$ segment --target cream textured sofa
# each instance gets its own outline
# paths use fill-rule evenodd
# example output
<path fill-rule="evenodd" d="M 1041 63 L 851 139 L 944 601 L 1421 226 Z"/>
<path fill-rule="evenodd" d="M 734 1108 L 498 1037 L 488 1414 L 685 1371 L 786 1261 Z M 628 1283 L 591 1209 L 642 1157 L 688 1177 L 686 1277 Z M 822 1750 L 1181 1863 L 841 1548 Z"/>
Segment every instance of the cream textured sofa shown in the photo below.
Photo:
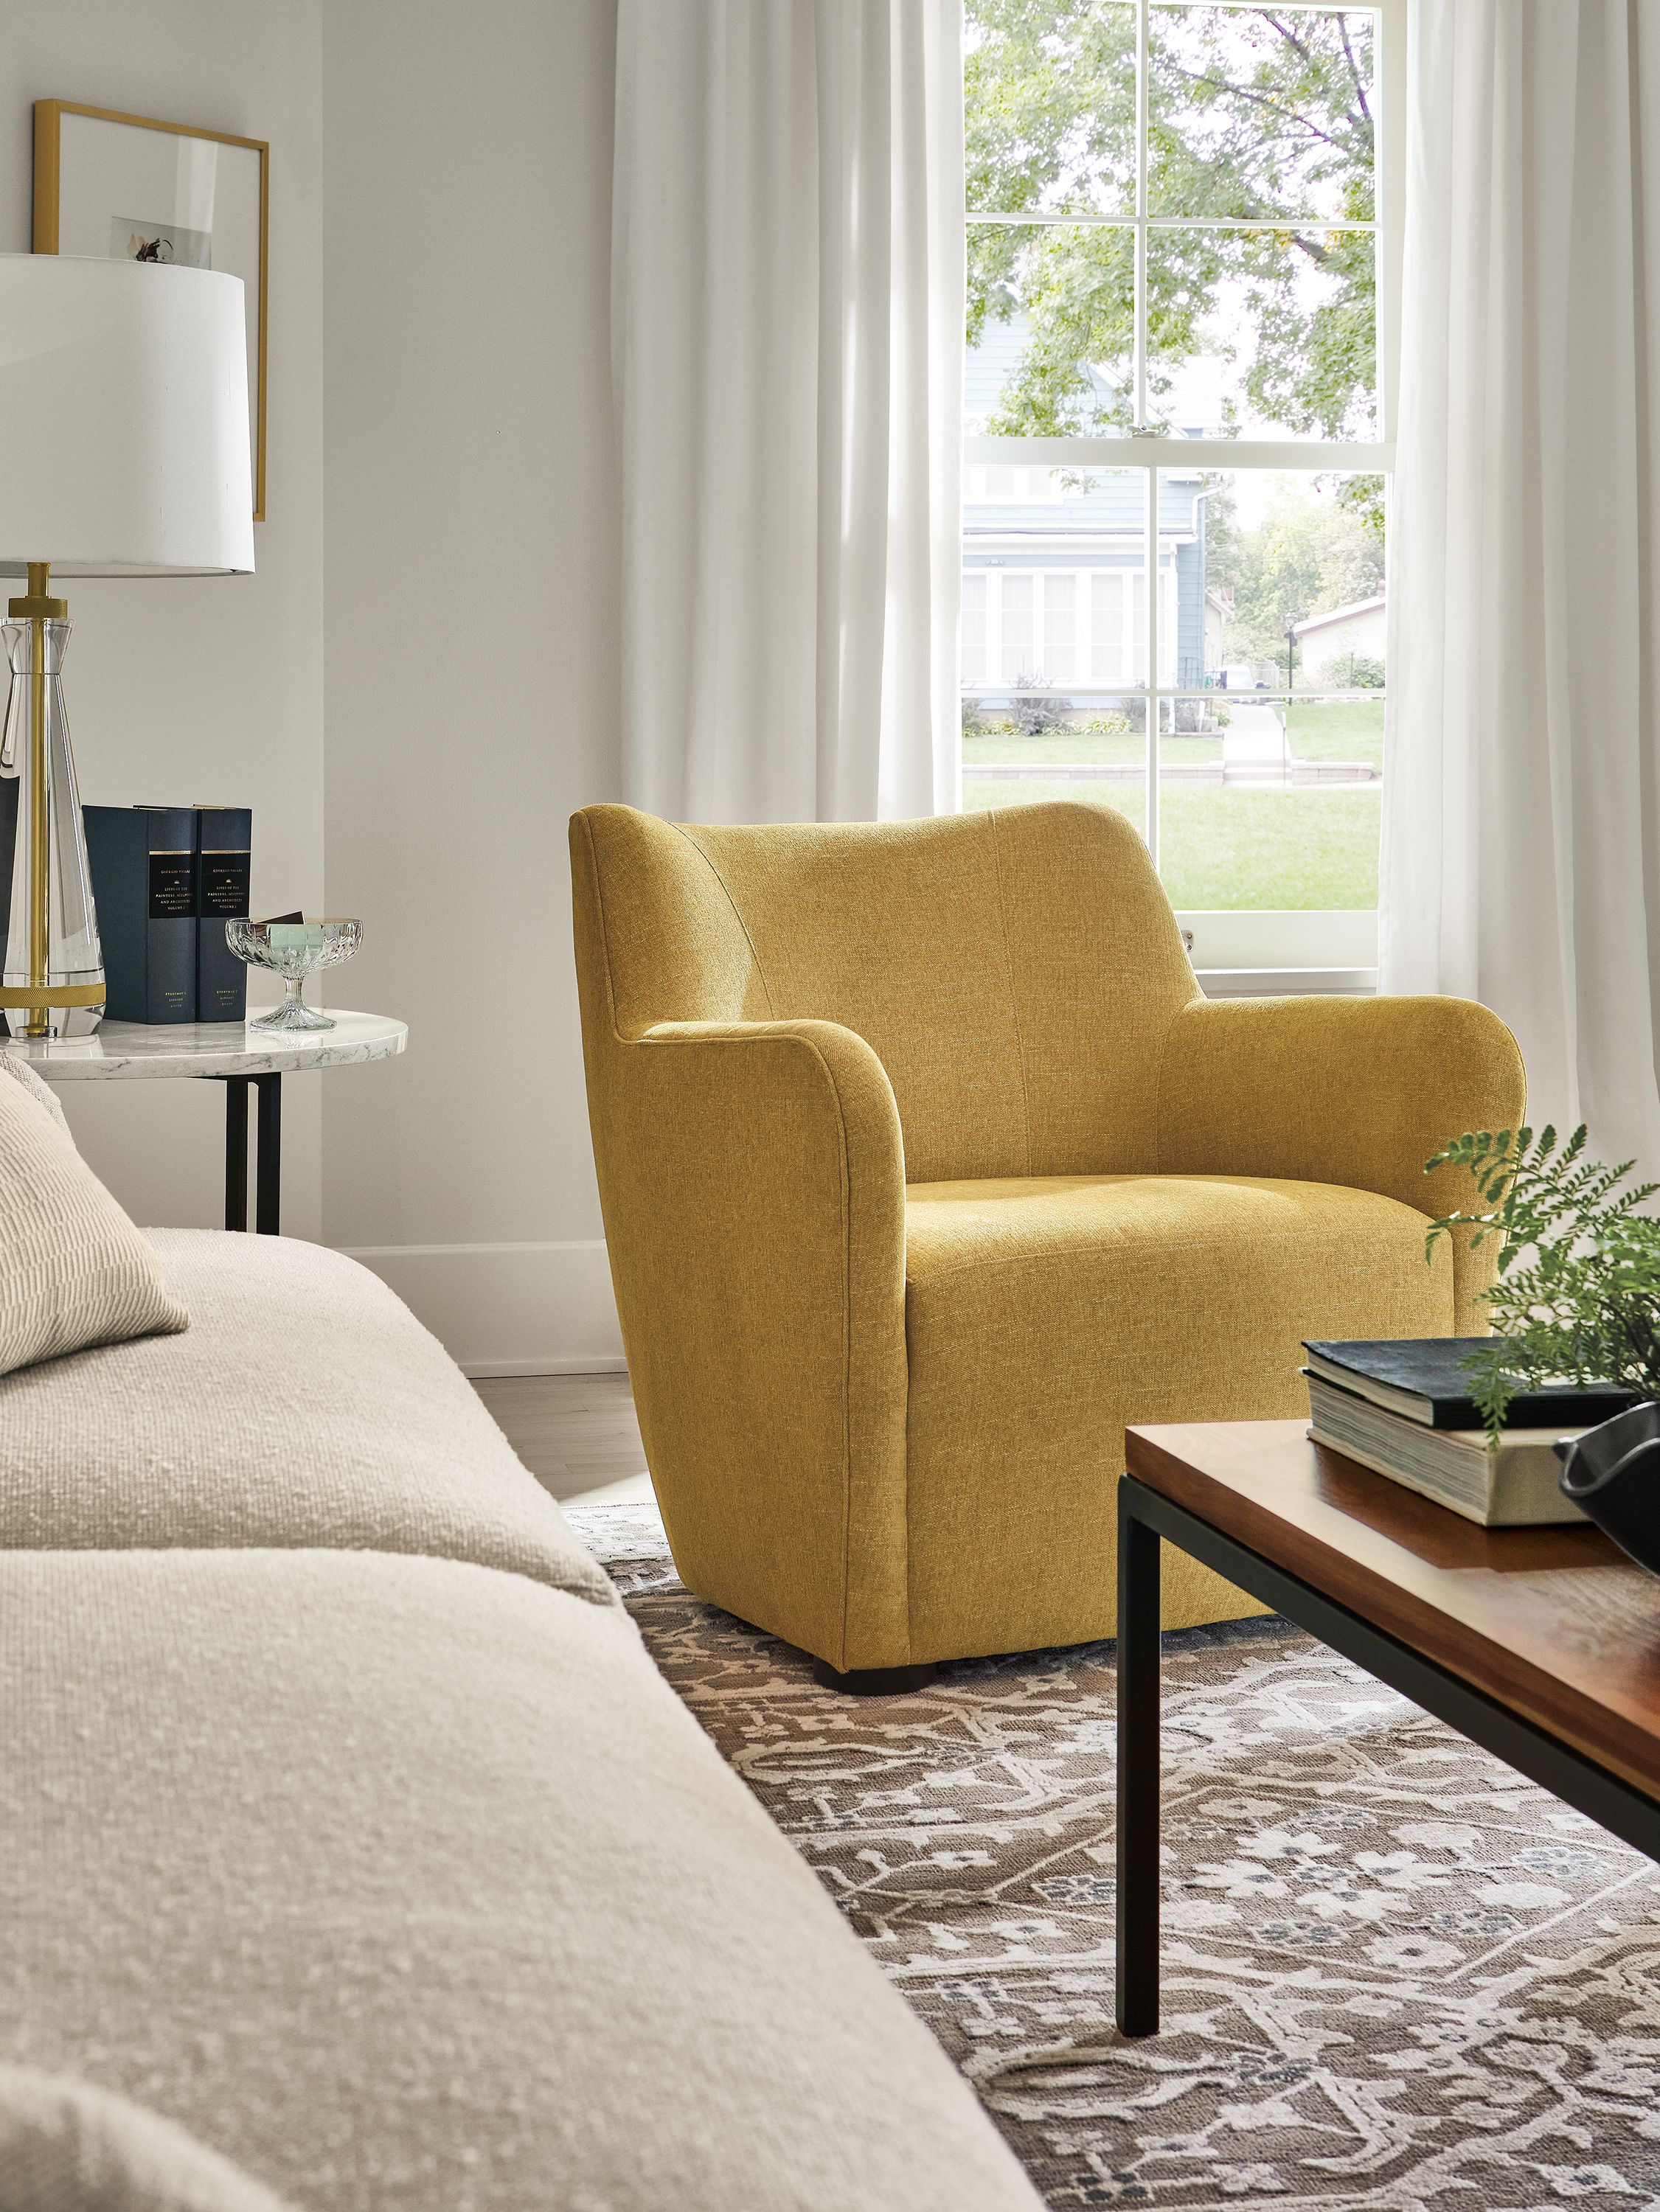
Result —
<path fill-rule="evenodd" d="M 294 1241 L 155 1231 L 168 1282 L 192 1315 L 188 1333 L 69 1357 L 0 1380 L 0 2062 L 81 2078 L 159 2112 L 305 2212 L 1030 2212 L 1037 2201 L 970 2093 L 656 1673 L 615 1596 L 438 1346 L 381 1284 L 342 1257 Z"/>

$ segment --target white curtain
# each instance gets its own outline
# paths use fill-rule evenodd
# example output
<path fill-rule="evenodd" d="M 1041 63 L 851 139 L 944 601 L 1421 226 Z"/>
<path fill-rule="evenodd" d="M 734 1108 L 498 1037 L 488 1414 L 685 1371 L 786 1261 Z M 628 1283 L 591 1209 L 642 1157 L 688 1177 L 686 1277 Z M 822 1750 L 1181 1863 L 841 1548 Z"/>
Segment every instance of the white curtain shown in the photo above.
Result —
<path fill-rule="evenodd" d="M 1515 1029 L 1529 1066 L 1531 1118 L 1590 1125 L 1598 1149 L 1660 1172 L 1657 981 L 1660 974 L 1660 733 L 1656 722 L 1660 577 L 1656 562 L 1660 440 L 1660 0 L 1413 0 L 1401 410 L 1392 526 L 1381 963 L 1385 990 L 1450 992 L 1486 1000 Z"/>
<path fill-rule="evenodd" d="M 622 477 L 623 796 L 659 815 L 713 821 L 891 818 L 953 810 L 958 803 L 958 612 L 964 289 L 961 0 L 620 0 L 612 246 L 612 351 Z"/>

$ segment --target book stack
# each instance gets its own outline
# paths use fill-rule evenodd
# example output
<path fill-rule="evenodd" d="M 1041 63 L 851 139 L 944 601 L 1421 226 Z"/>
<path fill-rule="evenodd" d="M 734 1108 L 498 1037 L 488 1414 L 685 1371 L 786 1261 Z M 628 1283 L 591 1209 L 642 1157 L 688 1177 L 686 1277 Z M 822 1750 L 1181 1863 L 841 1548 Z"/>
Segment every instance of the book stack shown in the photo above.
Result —
<path fill-rule="evenodd" d="M 1560 1489 L 1555 1443 L 1622 1412 L 1633 1402 L 1633 1393 L 1614 1385 L 1552 1383 L 1519 1390 L 1508 1407 L 1505 1430 L 1496 1444 L 1490 1443 L 1480 1410 L 1471 1399 L 1464 1361 L 1492 1343 L 1491 1338 L 1305 1342 L 1312 1439 L 1486 1526 L 1537 1525 L 1581 1519 L 1581 1511 Z"/>
<path fill-rule="evenodd" d="M 251 812 L 246 809 L 195 806 L 84 807 L 88 854 L 107 988 L 106 1018 L 149 1024 L 241 1021 L 245 1018 L 246 969 L 225 943 L 225 920 L 250 913 Z"/>

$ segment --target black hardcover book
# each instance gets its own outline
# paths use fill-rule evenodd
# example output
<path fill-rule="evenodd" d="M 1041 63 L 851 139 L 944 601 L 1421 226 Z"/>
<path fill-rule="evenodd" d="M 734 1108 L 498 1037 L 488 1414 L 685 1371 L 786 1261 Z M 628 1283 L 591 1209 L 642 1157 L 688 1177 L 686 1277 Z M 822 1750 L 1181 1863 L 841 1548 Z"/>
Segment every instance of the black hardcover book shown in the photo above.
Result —
<path fill-rule="evenodd" d="M 1469 1377 L 1463 1364 L 1474 1352 L 1492 1346 L 1492 1338 L 1444 1338 L 1429 1340 L 1304 1341 L 1309 1358 L 1307 1373 L 1384 1409 L 1435 1429 L 1465 1430 L 1482 1427 L 1485 1419 L 1469 1395 Z M 1634 1403 L 1634 1392 L 1617 1385 L 1562 1382 L 1531 1387 L 1518 1393 L 1506 1411 L 1505 1425 L 1511 1428 L 1577 1428 L 1595 1425 Z"/>
<path fill-rule="evenodd" d="M 156 1024 L 191 1022 L 196 1018 L 196 922 L 194 912 L 194 817 L 189 807 L 88 807 L 83 809 L 88 852 L 107 986 L 106 1015 L 109 1019 Z"/>
<path fill-rule="evenodd" d="M 251 811 L 246 808 L 198 806 L 194 811 L 197 828 L 195 895 L 197 921 L 197 1020 L 203 1022 L 241 1022 L 245 1019 L 247 969 L 226 944 L 225 921 L 250 915 L 251 846 Z"/>

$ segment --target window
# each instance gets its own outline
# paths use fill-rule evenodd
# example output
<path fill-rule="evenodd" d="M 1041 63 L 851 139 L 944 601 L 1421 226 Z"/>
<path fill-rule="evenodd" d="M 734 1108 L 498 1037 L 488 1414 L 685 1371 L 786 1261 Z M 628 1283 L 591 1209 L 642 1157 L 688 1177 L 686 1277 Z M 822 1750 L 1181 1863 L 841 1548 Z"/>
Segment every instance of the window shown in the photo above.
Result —
<path fill-rule="evenodd" d="M 1365 969 L 1372 966 L 1383 759 L 1384 544 L 1397 263 L 1402 0 L 1357 8 L 1236 0 L 967 0 L 968 287 L 962 683 L 965 807 L 1082 796 L 1121 808 L 1145 835 L 1202 968 Z"/>

